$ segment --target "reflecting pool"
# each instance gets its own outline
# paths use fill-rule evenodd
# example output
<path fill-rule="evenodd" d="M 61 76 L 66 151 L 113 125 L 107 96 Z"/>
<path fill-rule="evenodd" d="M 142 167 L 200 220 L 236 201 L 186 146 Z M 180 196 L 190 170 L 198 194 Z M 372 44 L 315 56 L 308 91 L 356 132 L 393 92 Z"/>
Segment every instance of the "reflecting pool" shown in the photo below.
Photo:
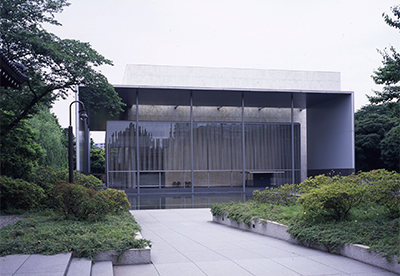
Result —
<path fill-rule="evenodd" d="M 209 208 L 213 203 L 230 202 L 245 202 L 251 199 L 253 195 L 252 194 L 253 189 L 248 191 L 245 193 L 231 191 L 227 192 L 213 191 L 214 192 L 207 191 L 199 193 L 191 193 L 180 190 L 172 191 L 170 189 L 166 191 L 156 190 L 151 191 L 147 190 L 140 194 L 127 192 L 129 202 L 131 203 L 130 210 L 160 209 L 194 208 Z"/>

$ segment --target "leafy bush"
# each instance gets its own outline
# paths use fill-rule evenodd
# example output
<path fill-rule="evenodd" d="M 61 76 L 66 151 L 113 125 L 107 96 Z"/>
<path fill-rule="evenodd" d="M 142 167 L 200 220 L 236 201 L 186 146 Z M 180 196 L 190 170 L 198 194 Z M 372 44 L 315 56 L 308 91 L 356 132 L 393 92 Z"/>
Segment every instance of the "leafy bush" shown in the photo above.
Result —
<path fill-rule="evenodd" d="M 389 213 L 389 216 L 395 218 L 400 218 L 400 174 L 395 172 L 389 172 L 383 169 L 378 170 L 373 170 L 369 172 L 362 172 L 358 174 L 363 184 L 365 184 L 368 191 L 367 195 L 369 201 L 378 203 L 386 207 Z"/>
<path fill-rule="evenodd" d="M 112 200 L 114 206 L 112 207 L 113 212 L 117 214 L 128 211 L 130 206 L 126 193 L 123 191 L 109 188 L 101 192 L 103 193 L 111 200 Z"/>
<path fill-rule="evenodd" d="M 301 193 L 306 193 L 311 190 L 315 188 L 317 188 L 323 185 L 332 184 L 334 180 L 334 178 L 330 176 L 324 175 L 318 175 L 314 177 L 309 177 L 304 181 L 302 183 L 298 184 L 300 194 Z"/>
<path fill-rule="evenodd" d="M 217 216 L 218 215 L 223 216 L 227 214 L 227 210 L 228 208 L 231 203 L 216 203 L 212 205 L 211 204 L 210 210 L 213 216 Z"/>
<path fill-rule="evenodd" d="M 11 208 L 14 209 L 20 209 L 27 210 L 36 208 L 40 206 L 40 203 L 45 196 L 44 190 L 36 184 L 25 181 L 21 179 L 13 179 L 9 177 L 4 176 L 0 176 L 0 196 L 1 208 L 2 210 Z"/>
<path fill-rule="evenodd" d="M 74 170 L 73 175 L 73 180 L 74 184 L 78 184 L 83 186 L 87 188 L 93 188 L 102 187 L 103 185 L 102 181 L 92 175 L 86 175 L 80 172 Z M 68 170 L 63 172 L 59 172 L 57 175 L 57 179 L 60 180 L 68 182 L 69 180 L 69 174 Z"/>
<path fill-rule="evenodd" d="M 304 184 L 300 184 L 300 190 L 306 192 L 298 199 L 308 217 L 310 215 L 328 217 L 334 218 L 335 220 L 340 221 L 347 218 L 350 210 L 363 201 L 366 190 L 364 186 L 360 184 L 359 178 L 353 175 L 345 177 L 341 176 L 335 176 L 330 178 L 326 176 L 320 176 L 306 180 Z"/>
<path fill-rule="evenodd" d="M 73 184 L 61 181 L 58 181 L 53 190 L 53 197 L 55 202 L 55 206 L 62 214 L 65 219 L 70 219 L 75 218 L 79 220 L 98 220 L 103 218 L 106 214 L 111 213 L 115 204 L 102 192 L 89 188 L 84 187 L 78 184 Z"/>
<path fill-rule="evenodd" d="M 73 219 L 73 218 L 84 221 L 88 220 L 92 221 L 101 219 L 108 214 L 120 214 L 129 210 L 130 204 L 124 191 L 120 191 L 113 189 L 109 189 L 102 191 L 84 187 L 81 185 L 68 183 L 64 181 L 58 181 L 52 192 L 55 206 L 62 214 L 65 219 Z"/>
<path fill-rule="evenodd" d="M 292 205 L 296 203 L 297 202 L 296 189 L 296 185 L 294 184 L 286 184 L 276 188 L 266 188 L 266 189 L 262 191 L 256 190 L 253 192 L 253 200 L 259 203 L 266 203 L 280 205 Z"/>

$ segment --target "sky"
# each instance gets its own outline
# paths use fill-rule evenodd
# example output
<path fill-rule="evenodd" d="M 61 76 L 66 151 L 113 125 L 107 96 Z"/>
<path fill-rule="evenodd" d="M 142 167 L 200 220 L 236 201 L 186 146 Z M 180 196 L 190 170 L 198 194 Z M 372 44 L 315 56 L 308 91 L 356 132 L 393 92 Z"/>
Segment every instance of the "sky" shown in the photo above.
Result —
<path fill-rule="evenodd" d="M 44 26 L 47 30 L 62 38 L 75 39 L 88 43 L 102 55 L 113 61 L 114 66 L 103 66 L 98 69 L 108 78 L 110 84 L 121 84 L 126 64 L 139 64 L 231 68 L 272 69 L 316 71 L 332 71 L 341 73 L 342 91 L 354 91 L 356 110 L 369 103 L 366 94 L 373 95 L 373 90 L 381 90 L 380 86 L 375 85 L 371 77 L 374 71 L 382 65 L 382 57 L 378 51 L 393 46 L 400 51 L 399 30 L 388 26 L 382 18 L 382 13 L 392 14 L 390 8 L 400 3 L 398 1 L 384 0 L 230 0 L 70 0 L 71 5 L 55 17 L 63 26 Z M 59 118 L 60 124 L 64 127 L 68 126 L 68 105 L 72 99 L 55 103 L 53 110 Z M 104 142 L 104 134 L 94 135 L 95 142 Z"/>

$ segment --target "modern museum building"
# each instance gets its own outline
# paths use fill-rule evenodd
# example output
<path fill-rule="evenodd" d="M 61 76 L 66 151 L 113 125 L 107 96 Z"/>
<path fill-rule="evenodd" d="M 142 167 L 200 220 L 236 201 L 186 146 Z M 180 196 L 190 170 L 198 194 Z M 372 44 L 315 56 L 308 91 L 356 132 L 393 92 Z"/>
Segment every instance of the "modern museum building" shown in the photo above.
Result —
<path fill-rule="evenodd" d="M 194 192 L 196 188 L 228 187 L 245 189 L 249 187 L 273 187 L 288 183 L 299 183 L 309 176 L 333 172 L 345 175 L 354 173 L 354 126 L 353 91 L 341 91 L 340 73 L 331 72 L 216 68 L 141 65 L 127 65 L 122 85 L 114 85 L 115 89 L 126 105 L 123 113 L 111 118 L 105 110 L 96 115 L 90 115 L 89 127 L 91 131 L 105 131 L 106 165 L 106 184 L 111 188 L 139 190 L 143 188 L 186 188 Z M 80 88 L 83 94 L 85 88 Z"/>

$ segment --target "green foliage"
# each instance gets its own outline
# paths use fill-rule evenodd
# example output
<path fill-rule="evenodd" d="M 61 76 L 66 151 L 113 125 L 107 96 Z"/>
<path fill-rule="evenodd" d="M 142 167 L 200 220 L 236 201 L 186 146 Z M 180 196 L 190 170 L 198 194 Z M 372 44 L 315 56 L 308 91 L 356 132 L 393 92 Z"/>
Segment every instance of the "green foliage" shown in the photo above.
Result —
<path fill-rule="evenodd" d="M 367 201 L 377 203 L 387 208 L 389 217 L 396 218 L 400 218 L 400 174 L 393 171 L 389 172 L 385 170 L 374 170 L 369 172 L 365 172 L 358 174 L 364 185 L 366 185 L 366 192 Z"/>
<path fill-rule="evenodd" d="M 392 128 L 391 130 L 386 133 L 385 137 L 381 142 L 380 144 L 381 148 L 381 158 L 384 164 L 385 164 L 385 168 L 389 170 L 395 170 L 400 173 L 400 125 L 396 125 L 398 126 Z"/>
<path fill-rule="evenodd" d="M 129 211 L 130 204 L 127 197 L 126 193 L 124 191 L 109 188 L 103 191 L 102 191 L 109 199 L 113 201 L 114 209 L 113 207 L 114 213 L 118 214 L 124 212 Z"/>
<path fill-rule="evenodd" d="M 249 223 L 256 217 L 254 217 L 256 213 L 255 211 L 255 207 L 254 203 L 244 203 L 239 202 L 235 203 L 231 203 L 228 207 L 227 217 L 238 222 L 243 222 L 247 224 L 251 224 Z"/>
<path fill-rule="evenodd" d="M 39 207 L 42 200 L 45 196 L 44 190 L 40 187 L 33 183 L 27 182 L 21 179 L 13 179 L 9 177 L 4 176 L 0 176 L 0 197 L 1 209 L 20 209 L 27 210 L 34 209 Z"/>
<path fill-rule="evenodd" d="M 43 157 L 38 160 L 39 166 L 47 166 L 52 167 L 57 170 L 62 170 L 67 169 L 68 163 L 68 151 L 67 144 L 68 146 L 67 136 L 63 132 L 63 130 L 58 123 L 58 121 L 54 114 L 51 114 L 47 108 L 43 108 L 31 119 L 27 120 L 27 124 L 33 129 L 39 133 L 39 134 L 35 142 L 39 144 L 45 153 Z"/>
<path fill-rule="evenodd" d="M 15 224 L 4 227 L 0 229 L 0 255 L 3 256 L 14 254 L 41 254 L 50 255 L 69 252 L 73 252 L 79 258 L 88 258 L 93 260 L 95 255 L 101 251 L 112 250 L 123 251 L 134 248 L 144 248 L 150 245 L 150 241 L 143 239 L 135 239 L 135 235 L 140 229 L 133 216 L 127 212 L 122 213 L 119 215 L 108 215 L 103 220 L 95 222 L 90 222 L 71 220 L 59 220 L 58 213 L 50 211 L 34 214 L 27 214 L 24 220 L 20 221 Z"/>
<path fill-rule="evenodd" d="M 55 184 L 57 180 L 62 180 L 60 179 L 59 178 L 59 172 L 58 172 L 53 168 L 55 167 L 43 166 L 39 166 L 35 168 L 34 169 L 28 179 L 28 181 L 33 183 L 44 189 L 46 192 L 50 191 Z"/>
<path fill-rule="evenodd" d="M 398 125 L 395 120 L 389 117 L 389 111 L 387 111 L 387 104 L 384 105 L 374 106 L 369 105 L 356 112 L 355 127 L 355 151 L 356 171 L 366 171 L 383 168 L 389 169 L 398 168 L 399 154 L 397 154 L 397 160 L 389 160 L 392 162 L 384 162 L 383 154 L 389 151 L 396 151 L 399 153 L 400 148 L 393 148 L 393 141 L 395 141 L 395 137 L 387 136 L 388 132 Z"/>
<path fill-rule="evenodd" d="M 376 96 L 369 97 L 370 103 L 382 103 L 387 102 L 391 104 L 400 101 L 400 86 L 398 85 L 400 81 L 400 54 L 396 51 L 394 47 L 392 46 L 389 51 L 386 49 L 380 52 L 383 58 L 382 67 L 378 68 L 374 73 L 373 78 L 376 84 L 380 84 L 384 86 L 382 91 L 375 91 Z M 383 15 L 385 21 L 388 25 L 397 29 L 400 29 L 400 6 L 391 7 L 394 17 L 395 18 L 391 18 L 386 14 Z M 397 116 L 399 116 L 400 114 L 399 110 L 397 108 Z"/>
<path fill-rule="evenodd" d="M 211 213 L 215 216 L 217 215 L 226 216 L 231 219 L 239 222 L 243 222 L 247 224 L 254 220 L 261 219 L 276 221 L 280 223 L 289 224 L 294 222 L 297 218 L 301 212 L 301 206 L 297 204 L 289 205 L 277 205 L 266 203 L 262 203 L 252 200 L 245 203 L 236 202 L 224 203 L 216 203 L 211 206 Z"/>
<path fill-rule="evenodd" d="M 371 250 L 378 252 L 384 257 L 390 260 L 395 256 L 400 256 L 399 238 L 400 232 L 400 219 L 391 219 L 381 215 L 382 210 L 381 207 L 373 204 L 365 204 L 365 206 L 361 206 L 354 208 L 354 214 L 348 220 L 323 222 L 315 223 L 309 220 L 300 220 L 293 224 L 289 224 L 288 232 L 301 241 L 304 245 L 309 246 L 315 243 L 323 244 L 332 252 L 337 251 L 344 243 L 361 244 L 369 246 Z"/>
<path fill-rule="evenodd" d="M 266 189 L 262 191 L 256 190 L 253 192 L 253 200 L 259 203 L 267 203 L 279 205 L 292 205 L 296 203 L 297 201 L 296 189 L 296 185 L 294 184 L 286 184 L 276 188 L 266 188 Z"/>
<path fill-rule="evenodd" d="M 61 213 L 65 219 L 75 219 L 83 221 L 95 221 L 103 219 L 107 214 L 119 214 L 128 211 L 130 206 L 126 195 L 123 191 L 118 191 L 113 189 L 109 189 L 104 191 L 100 191 L 84 187 L 81 185 L 68 183 L 60 180 L 54 187 L 52 191 L 52 196 L 54 203 L 54 208 L 61 212 Z"/>
<path fill-rule="evenodd" d="M 15 178 L 24 178 L 28 177 L 33 168 L 37 166 L 39 160 L 44 154 L 39 144 L 35 142 L 39 134 L 35 131 L 23 121 L 11 131 L 6 134 L 0 136 L 0 162 L 1 174 Z"/>
<path fill-rule="evenodd" d="M 86 175 L 80 172 L 74 170 L 73 175 L 73 180 L 74 184 L 78 184 L 83 186 L 87 188 L 93 188 L 102 187 L 103 185 L 102 181 L 92 175 Z M 56 175 L 58 180 L 69 181 L 69 172 L 67 171 L 62 171 L 64 172 L 60 172 Z"/>
<path fill-rule="evenodd" d="M 55 206 L 53 207 L 57 210 L 60 211 L 65 219 L 74 219 L 85 221 L 85 220 L 94 221 L 102 219 L 106 215 L 112 212 L 114 206 L 112 201 L 101 192 L 90 188 L 86 188 L 81 185 L 59 181 L 54 187 L 52 193 Z"/>
<path fill-rule="evenodd" d="M 27 180 L 32 183 L 42 188 L 44 192 L 44 196 L 41 202 L 42 207 L 50 207 L 50 209 L 53 205 L 51 194 L 51 191 L 55 184 L 59 179 L 58 178 L 58 174 L 54 168 L 52 167 L 44 167 L 40 166 L 35 168 L 34 168 Z"/>
<path fill-rule="evenodd" d="M 216 204 L 211 205 L 210 210 L 213 216 L 225 216 L 227 214 L 229 205 L 230 205 L 235 203 L 214 203 Z"/>
<path fill-rule="evenodd" d="M 360 184 L 359 179 L 353 175 L 348 177 L 338 176 L 331 177 L 325 176 L 321 176 L 307 180 L 302 184 L 300 184 L 300 191 L 306 192 L 299 198 L 299 201 L 302 206 L 307 217 L 317 216 L 330 217 L 338 221 L 346 219 L 351 209 L 362 202 L 366 190 L 364 186 Z"/>
<path fill-rule="evenodd" d="M 100 179 L 102 179 L 102 177 L 105 173 L 105 150 L 101 149 L 92 148 L 90 151 L 90 173 L 96 176 Z"/>
<path fill-rule="evenodd" d="M 14 62 L 21 63 L 27 68 L 26 75 L 31 78 L 29 85 L 25 85 L 22 91 L 17 93 L 12 89 L 1 88 L 1 107 L 0 113 L 1 123 L 1 134 L 4 135 L 16 127 L 20 121 L 38 112 L 39 108 L 44 106 L 49 107 L 57 98 L 66 96 L 67 92 L 77 85 L 84 85 L 96 92 L 84 96 L 91 106 L 91 110 L 95 111 L 107 107 L 113 114 L 121 112 L 123 104 L 120 98 L 104 76 L 94 69 L 102 65 L 112 65 L 111 61 L 107 59 L 91 48 L 90 44 L 70 39 L 62 39 L 44 29 L 44 23 L 54 25 L 62 25 L 55 20 L 55 14 L 62 12 L 69 4 L 66 0 L 38 0 L 32 1 L 24 0 L 0 1 L 0 48 Z"/>
<path fill-rule="evenodd" d="M 260 192 L 256 193 L 260 198 L 244 203 L 219 203 L 211 206 L 212 215 L 223 215 L 234 220 L 248 223 L 253 220 L 259 219 L 266 219 L 276 221 L 288 225 L 288 232 L 307 246 L 317 243 L 324 245 L 331 251 L 335 253 L 344 243 L 361 244 L 369 246 L 371 250 L 379 253 L 384 257 L 390 260 L 394 256 L 400 256 L 399 238 L 400 234 L 400 175 L 395 172 L 390 172 L 381 169 L 349 176 L 332 176 L 320 175 L 306 179 L 303 183 L 299 184 L 299 192 L 303 194 L 298 201 L 298 204 L 290 205 L 263 203 L 266 193 Z M 396 259 L 400 264 L 400 259 Z"/>

